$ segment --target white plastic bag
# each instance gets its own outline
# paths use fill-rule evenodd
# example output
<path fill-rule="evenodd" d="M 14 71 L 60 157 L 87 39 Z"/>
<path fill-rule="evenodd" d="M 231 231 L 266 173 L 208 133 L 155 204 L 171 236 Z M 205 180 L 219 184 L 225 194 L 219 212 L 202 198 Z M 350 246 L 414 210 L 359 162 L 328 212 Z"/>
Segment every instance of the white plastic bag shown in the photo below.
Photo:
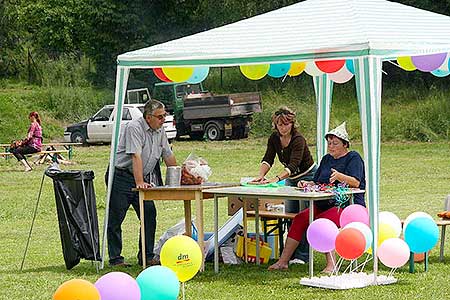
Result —
<path fill-rule="evenodd" d="M 194 185 L 201 184 L 207 181 L 209 177 L 212 173 L 211 169 L 208 165 L 208 162 L 204 159 L 195 155 L 195 154 L 191 153 L 186 159 L 183 164 L 182 167 L 181 183 L 184 185 Z"/>
<path fill-rule="evenodd" d="M 153 250 L 156 259 L 159 259 L 161 249 L 164 243 L 169 239 L 174 236 L 181 235 L 185 234 L 185 218 L 178 222 L 178 223 L 171 227 L 165 232 L 163 234 L 159 239 L 155 246 L 154 247 L 154 252 Z M 197 229 L 194 224 L 194 218 L 191 223 L 192 223 L 192 232 L 194 236 L 197 232 Z"/>

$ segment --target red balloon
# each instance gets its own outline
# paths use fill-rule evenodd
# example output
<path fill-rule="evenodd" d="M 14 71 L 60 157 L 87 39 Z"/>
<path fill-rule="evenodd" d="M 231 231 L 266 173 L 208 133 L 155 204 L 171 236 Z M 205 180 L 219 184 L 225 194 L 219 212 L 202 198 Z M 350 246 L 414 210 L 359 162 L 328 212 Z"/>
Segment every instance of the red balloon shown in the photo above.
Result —
<path fill-rule="evenodd" d="M 338 71 L 344 66 L 345 62 L 345 60 L 329 60 L 327 61 L 315 61 L 315 63 L 319 70 L 320 70 L 325 73 L 334 73 Z"/>
<path fill-rule="evenodd" d="M 155 68 L 154 67 L 153 72 L 157 78 L 158 78 L 162 81 L 167 82 L 173 82 L 163 73 L 162 68 Z"/>
<path fill-rule="evenodd" d="M 336 238 L 335 245 L 336 252 L 343 258 L 348 260 L 352 260 L 358 258 L 364 253 L 365 249 L 366 241 L 364 235 L 358 230 L 354 228 L 346 228 L 339 232 Z"/>

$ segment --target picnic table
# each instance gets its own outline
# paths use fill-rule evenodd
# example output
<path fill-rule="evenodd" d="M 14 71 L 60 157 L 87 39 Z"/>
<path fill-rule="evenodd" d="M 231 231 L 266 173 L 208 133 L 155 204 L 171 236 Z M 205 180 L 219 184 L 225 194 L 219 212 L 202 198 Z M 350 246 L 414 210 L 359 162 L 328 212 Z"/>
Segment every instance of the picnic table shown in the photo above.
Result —
<path fill-rule="evenodd" d="M 54 143 L 46 143 L 42 144 L 42 149 L 46 149 L 39 152 L 33 154 L 39 155 L 39 158 L 34 162 L 39 163 L 43 163 L 48 157 L 55 162 L 60 156 L 63 160 L 62 154 L 64 153 L 68 155 L 69 161 L 73 155 L 73 147 L 75 146 L 82 145 L 82 143 L 76 143 L 56 142 Z M 7 159 L 14 154 L 9 152 L 10 144 L 0 144 L 0 148 L 3 148 L 3 152 L 0 152 L 0 156 L 2 156 Z"/>

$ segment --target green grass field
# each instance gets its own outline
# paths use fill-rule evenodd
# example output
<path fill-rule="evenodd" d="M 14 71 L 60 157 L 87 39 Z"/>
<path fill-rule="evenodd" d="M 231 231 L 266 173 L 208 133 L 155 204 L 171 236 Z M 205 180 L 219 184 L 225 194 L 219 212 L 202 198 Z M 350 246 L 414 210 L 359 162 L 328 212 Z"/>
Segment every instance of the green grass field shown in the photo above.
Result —
<path fill-rule="evenodd" d="M 45 165 L 36 166 L 33 172 L 23 173 L 18 161 L 0 159 L 0 252 L 2 256 L 0 267 L 0 299 L 50 299 L 59 285 L 70 279 L 81 278 L 94 282 L 103 274 L 115 270 L 108 267 L 98 273 L 91 262 L 83 261 L 70 271 L 65 269 L 60 242 L 52 181 L 46 177 L 30 246 L 23 272 L 19 270 Z M 438 246 L 431 251 L 429 272 L 424 272 L 423 264 L 416 265 L 416 273 L 410 274 L 406 265 L 395 272 L 398 284 L 343 291 L 336 291 L 304 287 L 299 284 L 299 279 L 308 275 L 307 265 L 291 267 L 288 272 L 269 272 L 266 265 L 257 266 L 249 264 L 234 266 L 222 266 L 219 274 L 214 274 L 212 264 L 207 264 L 205 272 L 197 275 L 186 283 L 186 299 L 384 299 L 448 299 L 450 256 L 450 242 L 447 240 L 445 262 L 438 262 Z M 381 145 L 381 190 L 380 209 L 393 212 L 403 219 L 409 214 L 416 211 L 424 211 L 436 218 L 436 213 L 442 210 L 444 197 L 450 193 L 450 142 L 435 143 L 391 143 Z M 265 148 L 266 140 L 254 138 L 240 141 L 202 142 L 178 141 L 174 143 L 174 150 L 180 164 L 192 151 L 208 160 L 213 172 L 210 181 L 225 182 L 238 182 L 240 177 L 255 176 Z M 71 169 L 94 170 L 96 175 L 95 186 L 100 228 L 103 228 L 105 189 L 103 177 L 109 159 L 109 146 L 76 147 L 73 160 L 77 163 Z M 123 225 L 124 243 L 123 255 L 135 266 L 128 269 L 116 269 L 127 272 L 135 278 L 141 270 L 136 264 L 137 241 L 139 225 L 136 216 L 131 209 Z M 168 228 L 183 218 L 183 203 L 173 202 L 157 202 L 158 216 L 157 238 Z M 212 231 L 212 201 L 206 204 L 205 213 L 206 231 Z M 324 266 L 324 255 L 316 254 L 315 259 L 315 272 L 320 271 Z M 223 200 L 220 204 L 221 223 L 227 219 L 227 203 Z M 380 265 L 381 273 L 387 275 L 388 269 Z M 362 153 L 362 146 L 357 144 L 352 147 Z M 279 163 L 274 169 L 280 171 Z"/>

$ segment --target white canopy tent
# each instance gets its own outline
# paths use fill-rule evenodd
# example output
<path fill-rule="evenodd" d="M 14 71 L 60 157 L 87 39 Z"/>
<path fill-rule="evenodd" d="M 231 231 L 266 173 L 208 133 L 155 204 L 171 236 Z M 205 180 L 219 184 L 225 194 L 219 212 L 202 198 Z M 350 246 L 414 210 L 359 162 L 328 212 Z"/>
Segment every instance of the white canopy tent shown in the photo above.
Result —
<path fill-rule="evenodd" d="M 116 82 L 115 102 L 116 112 L 115 120 L 121 120 L 122 109 L 130 69 L 137 68 L 142 69 L 149 68 L 182 66 L 187 67 L 205 66 L 212 67 L 319 60 L 350 59 L 354 60 L 357 95 L 362 128 L 362 136 L 367 184 L 366 189 L 366 198 L 369 208 L 374 241 L 378 240 L 378 219 L 380 166 L 381 92 L 382 62 L 401 56 L 410 56 L 450 52 L 450 17 L 383 0 L 308 0 L 231 24 L 168 42 L 119 55 Z M 324 135 L 328 129 L 333 84 L 328 74 L 313 77 L 317 102 L 317 156 L 319 160 L 326 152 Z M 111 146 L 110 165 L 114 164 L 120 130 L 119 123 L 115 123 Z M 106 228 L 113 175 L 109 175 L 102 256 L 104 259 L 105 251 Z M 378 266 L 377 259 L 374 255 L 374 279 L 375 283 Z M 373 242 L 373 252 L 377 252 L 377 243 Z M 114 172 L 114 168 L 110 168 L 110 172 Z"/>

